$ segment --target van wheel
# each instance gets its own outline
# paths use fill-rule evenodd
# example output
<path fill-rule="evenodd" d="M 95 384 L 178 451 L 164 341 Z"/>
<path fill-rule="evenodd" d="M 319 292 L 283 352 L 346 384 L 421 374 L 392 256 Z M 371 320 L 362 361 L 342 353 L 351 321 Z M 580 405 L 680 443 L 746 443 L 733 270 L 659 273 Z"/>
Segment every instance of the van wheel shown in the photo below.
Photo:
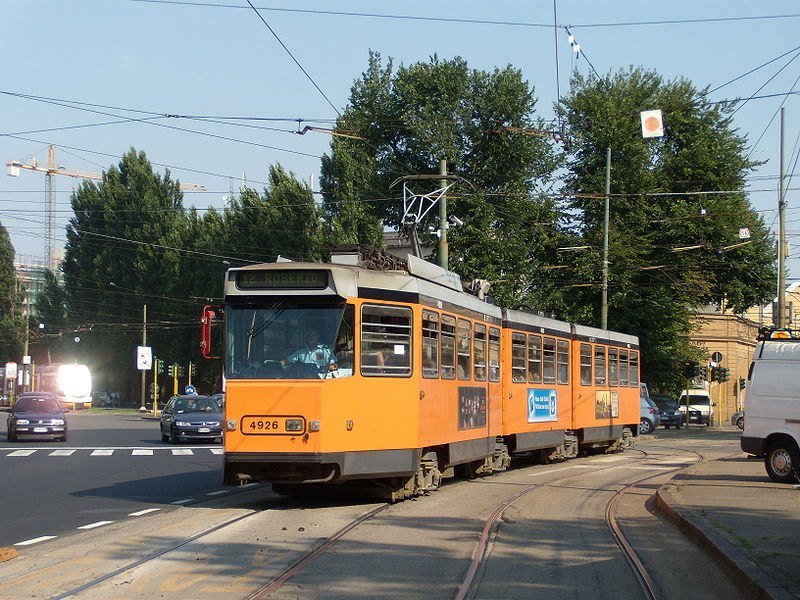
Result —
<path fill-rule="evenodd" d="M 800 460 L 796 446 L 791 441 L 782 439 L 769 444 L 765 459 L 765 465 L 767 473 L 772 480 L 778 483 L 794 483 L 800 480 L 798 476 L 798 469 L 800 466 Z"/>

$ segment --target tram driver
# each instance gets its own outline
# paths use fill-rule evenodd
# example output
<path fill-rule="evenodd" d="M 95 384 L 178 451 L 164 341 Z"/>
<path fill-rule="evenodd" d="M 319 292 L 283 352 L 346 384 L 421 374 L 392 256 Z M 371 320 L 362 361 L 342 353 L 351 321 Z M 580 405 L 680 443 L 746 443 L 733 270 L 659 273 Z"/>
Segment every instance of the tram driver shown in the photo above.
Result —
<path fill-rule="evenodd" d="M 304 346 L 289 354 L 286 359 L 280 361 L 283 366 L 293 363 L 299 363 L 314 364 L 320 372 L 329 371 L 334 371 L 338 369 L 338 361 L 336 356 L 330 346 L 319 341 L 319 331 L 315 328 L 309 328 L 306 333 Z"/>

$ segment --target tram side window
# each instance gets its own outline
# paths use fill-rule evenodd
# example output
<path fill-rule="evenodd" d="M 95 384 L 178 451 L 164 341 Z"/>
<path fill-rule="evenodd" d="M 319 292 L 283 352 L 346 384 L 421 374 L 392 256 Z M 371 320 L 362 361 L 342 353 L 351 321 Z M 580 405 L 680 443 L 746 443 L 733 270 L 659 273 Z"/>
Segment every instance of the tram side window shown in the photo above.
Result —
<path fill-rule="evenodd" d="M 467 380 L 471 379 L 471 344 L 472 338 L 471 331 L 472 327 L 469 321 L 462 319 L 458 319 L 457 369 L 458 380 Z"/>
<path fill-rule="evenodd" d="M 490 381 L 496 382 L 500 381 L 500 364 L 501 356 L 500 329 L 491 327 L 489 329 L 489 377 Z"/>
<path fill-rule="evenodd" d="M 363 305 L 362 309 L 361 322 L 361 374 L 367 376 L 386 376 L 405 377 L 411 375 L 412 312 L 410 308 L 386 305 Z"/>
<path fill-rule="evenodd" d="M 639 352 L 631 350 L 630 353 L 630 381 L 629 383 L 631 387 L 639 387 Z"/>
<path fill-rule="evenodd" d="M 616 386 L 619 384 L 618 361 L 618 350 L 615 348 L 608 348 L 608 386 Z"/>
<path fill-rule="evenodd" d="M 526 338 L 525 334 L 519 333 L 512 333 L 511 347 L 512 379 L 513 382 L 520 382 L 524 383 L 526 380 Z"/>
<path fill-rule="evenodd" d="M 542 337 L 534 335 L 528 335 L 528 383 L 542 383 Z"/>
<path fill-rule="evenodd" d="M 628 354 L 628 350 L 624 349 L 619 349 L 619 385 L 627 387 L 629 384 L 629 371 Z"/>
<path fill-rule="evenodd" d="M 443 379 L 455 379 L 455 374 L 456 346 L 455 348 L 456 320 L 454 317 L 447 315 L 442 315 L 441 324 L 441 375 Z"/>
<path fill-rule="evenodd" d="M 545 337 L 543 340 L 543 368 L 544 374 L 543 381 L 546 383 L 556 383 L 556 347 L 554 338 Z"/>
<path fill-rule="evenodd" d="M 438 313 L 427 311 L 423 311 L 422 316 L 422 361 L 423 377 L 428 378 L 438 378 L 439 374 L 439 317 Z"/>
<path fill-rule="evenodd" d="M 558 384 L 565 384 L 569 383 L 569 342 L 565 340 L 557 340 L 557 354 L 558 376 Z"/>
<path fill-rule="evenodd" d="M 580 344 L 580 381 L 581 385 L 586 386 L 592 385 L 592 346 L 589 344 Z"/>
<path fill-rule="evenodd" d="M 486 326 L 482 324 L 476 323 L 474 327 L 474 355 L 473 374 L 476 381 L 486 381 Z"/>
<path fill-rule="evenodd" d="M 606 347 L 596 346 L 595 345 L 594 356 L 595 385 L 600 386 L 606 386 Z"/>

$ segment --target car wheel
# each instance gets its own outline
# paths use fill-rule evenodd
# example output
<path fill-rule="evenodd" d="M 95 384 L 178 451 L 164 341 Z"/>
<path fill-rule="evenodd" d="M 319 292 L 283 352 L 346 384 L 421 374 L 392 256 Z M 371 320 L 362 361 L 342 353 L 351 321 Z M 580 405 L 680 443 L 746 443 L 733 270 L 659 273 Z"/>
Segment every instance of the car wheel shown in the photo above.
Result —
<path fill-rule="evenodd" d="M 169 442 L 170 440 L 169 436 L 167 435 L 165 435 L 162 431 L 161 436 L 162 442 Z"/>
<path fill-rule="evenodd" d="M 642 418 L 640 424 L 639 430 L 640 434 L 650 434 L 653 430 L 653 425 L 647 418 Z"/>
<path fill-rule="evenodd" d="M 60 441 L 65 442 L 67 441 L 68 437 L 67 432 L 63 432 L 65 433 L 60 437 Z"/>
<path fill-rule="evenodd" d="M 16 434 L 9 429 L 7 437 L 9 442 L 15 442 L 17 441 L 17 437 Z"/>
<path fill-rule="evenodd" d="M 793 483 L 800 480 L 798 470 L 800 463 L 796 446 L 790 440 L 779 440 L 771 443 L 766 452 L 765 463 L 766 470 L 770 478 L 777 483 Z"/>
<path fill-rule="evenodd" d="M 745 417 L 741 416 L 737 419 L 736 424 L 736 425 L 738 428 L 743 430 L 744 426 L 744 418 Z"/>
<path fill-rule="evenodd" d="M 176 444 L 178 441 L 177 435 L 173 429 L 170 429 L 169 438 L 168 436 L 168 441 L 173 444 Z"/>

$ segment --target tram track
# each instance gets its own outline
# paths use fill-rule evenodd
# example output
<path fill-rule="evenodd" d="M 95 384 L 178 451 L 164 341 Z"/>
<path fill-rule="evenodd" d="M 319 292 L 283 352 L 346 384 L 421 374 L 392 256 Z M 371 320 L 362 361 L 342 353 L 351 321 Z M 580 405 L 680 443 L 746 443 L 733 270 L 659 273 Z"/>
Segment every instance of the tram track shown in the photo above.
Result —
<path fill-rule="evenodd" d="M 490 559 L 493 540 L 499 533 L 499 524 L 505 511 L 521 498 L 537 490 L 548 487 L 557 486 L 576 477 L 573 473 L 569 475 L 529 485 L 489 508 L 490 514 L 484 522 L 463 579 L 455 596 L 456 600 L 465 600 L 477 597 L 483 574 Z M 301 554 L 279 573 L 245 597 L 245 600 L 263 600 L 305 569 L 317 558 L 329 551 L 342 538 L 365 523 L 396 505 L 383 504 L 358 516 Z M 617 490 L 606 506 L 605 517 L 609 530 L 634 573 L 642 588 L 644 598 L 656 600 L 655 588 L 646 568 L 625 536 L 616 520 L 616 511 L 621 498 L 628 492 L 643 482 L 666 473 L 680 470 L 686 466 L 679 466 L 667 471 L 645 475 Z M 56 596 L 52 596 L 49 600 L 65 600 L 107 582 L 117 576 L 164 557 L 185 547 L 189 544 L 261 513 L 263 511 L 254 511 L 245 515 L 239 515 L 154 552 Z M 652 458 L 651 453 L 633 448 L 628 451 L 641 452 L 641 457 L 631 457 L 627 464 Z M 618 468 L 625 465 L 615 464 L 596 469 L 592 473 Z M 700 453 L 680 448 L 662 449 L 695 453 L 700 461 L 703 457 Z M 485 482 L 490 483 L 494 478 L 487 478 Z M 574 463 L 570 466 L 582 466 Z"/>

